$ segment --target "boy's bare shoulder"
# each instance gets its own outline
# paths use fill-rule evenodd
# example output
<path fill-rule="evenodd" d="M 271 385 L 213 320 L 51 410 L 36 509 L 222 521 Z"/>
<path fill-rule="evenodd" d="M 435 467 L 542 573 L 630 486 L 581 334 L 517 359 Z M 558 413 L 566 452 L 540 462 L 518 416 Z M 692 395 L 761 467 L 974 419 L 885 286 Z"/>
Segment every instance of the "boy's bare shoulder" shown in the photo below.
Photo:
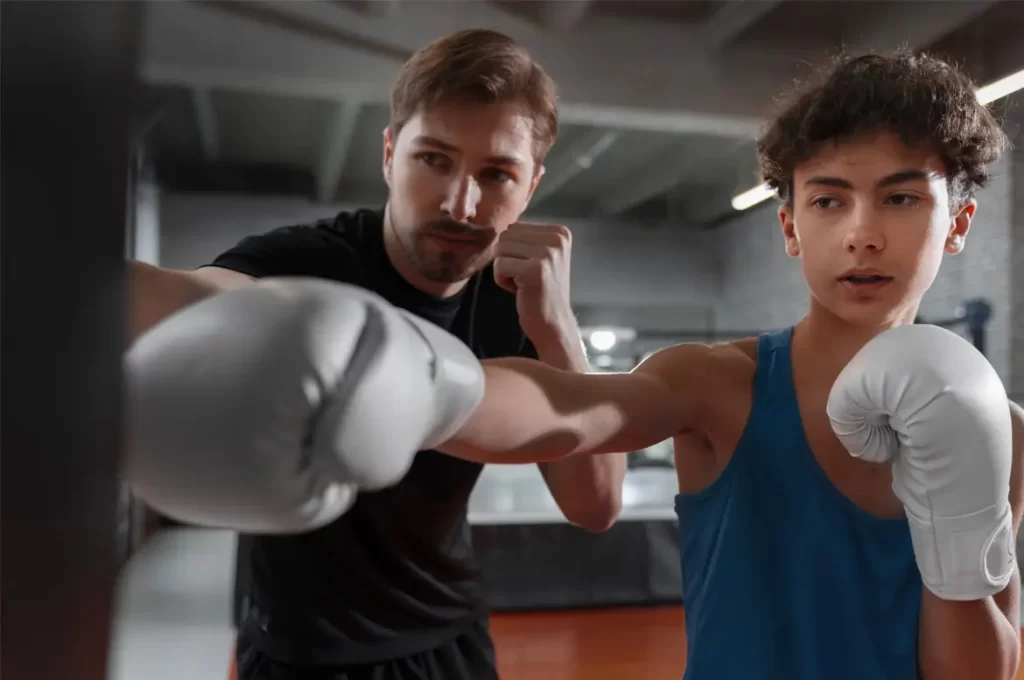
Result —
<path fill-rule="evenodd" d="M 698 384 L 707 390 L 719 386 L 735 386 L 738 380 L 741 384 L 749 384 L 756 369 L 756 338 L 746 338 L 725 343 L 713 344 L 688 343 L 671 346 L 656 352 L 638 366 L 634 372 L 654 374 L 670 386 L 690 388 Z"/>

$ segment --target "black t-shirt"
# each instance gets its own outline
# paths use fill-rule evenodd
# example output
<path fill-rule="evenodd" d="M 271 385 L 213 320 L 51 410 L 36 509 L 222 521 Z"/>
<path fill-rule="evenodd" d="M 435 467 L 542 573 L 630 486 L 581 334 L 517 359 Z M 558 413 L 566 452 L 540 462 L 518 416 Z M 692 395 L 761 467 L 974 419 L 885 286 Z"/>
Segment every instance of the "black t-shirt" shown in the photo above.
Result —
<path fill-rule="evenodd" d="M 419 452 L 409 472 L 396 487 L 360 495 L 352 508 L 334 523 L 313 532 L 290 536 L 245 536 L 240 540 L 240 559 L 247 560 L 249 609 L 241 633 L 266 655 L 294 664 L 358 664 L 402 657 L 438 646 L 486 613 L 466 516 L 468 499 L 483 466 L 430 451 Z M 495 285 L 490 265 L 472 278 L 459 295 L 441 299 L 411 286 L 392 266 L 384 250 L 382 211 L 361 210 L 311 225 L 284 227 L 245 239 L 211 263 L 257 277 L 312 276 L 353 284 L 375 291 L 390 302 L 448 330 L 468 345 L 478 357 L 537 356 L 534 349 L 519 327 L 514 296 Z"/>

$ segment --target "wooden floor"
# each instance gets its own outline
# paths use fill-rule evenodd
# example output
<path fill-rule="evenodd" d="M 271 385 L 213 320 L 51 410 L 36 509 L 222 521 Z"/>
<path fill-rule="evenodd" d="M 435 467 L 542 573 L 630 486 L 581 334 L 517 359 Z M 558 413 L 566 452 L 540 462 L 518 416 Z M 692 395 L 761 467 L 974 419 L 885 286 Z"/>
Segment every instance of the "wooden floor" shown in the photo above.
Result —
<path fill-rule="evenodd" d="M 502 680 L 652 680 L 680 680 L 684 669 L 686 645 L 683 635 L 683 611 L 677 608 L 658 609 L 621 609 L 606 611 L 549 612 L 494 615 L 491 622 Z M 1017 674 L 1017 680 L 1024 680 L 1024 666 Z"/>
<path fill-rule="evenodd" d="M 643 680 L 680 680 L 684 668 L 686 651 L 683 612 L 679 608 L 592 610 L 494 615 L 490 624 L 497 649 L 500 672 L 503 680 Z"/>

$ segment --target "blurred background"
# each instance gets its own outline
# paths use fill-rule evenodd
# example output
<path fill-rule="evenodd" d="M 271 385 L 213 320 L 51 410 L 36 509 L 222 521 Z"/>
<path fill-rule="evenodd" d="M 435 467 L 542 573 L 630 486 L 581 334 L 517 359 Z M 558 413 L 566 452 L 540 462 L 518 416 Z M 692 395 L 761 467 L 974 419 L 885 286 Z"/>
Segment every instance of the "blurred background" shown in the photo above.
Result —
<path fill-rule="evenodd" d="M 525 44 L 560 87 L 562 128 L 526 218 L 566 224 L 574 233 L 572 297 L 581 322 L 591 330 L 596 365 L 623 371 L 653 348 L 693 334 L 705 339 L 792 323 L 805 310 L 806 294 L 797 263 L 783 253 L 773 201 L 745 193 L 756 186 L 753 138 L 777 95 L 835 53 L 910 47 L 931 50 L 962 65 L 980 86 L 1024 69 L 1024 3 L 976 0 L 961 2 L 878 2 L 566 0 L 368 0 L 364 2 L 155 2 L 147 5 L 141 71 L 148 125 L 140 160 L 147 188 L 142 197 L 137 248 L 140 256 L 170 267 L 195 267 L 250 233 L 331 215 L 340 209 L 383 205 L 387 191 L 381 177 L 382 132 L 387 123 L 387 91 L 400 64 L 426 42 L 455 30 L 477 26 L 499 29 Z M 1014 317 L 1010 298 L 1015 208 L 1022 198 L 1012 154 L 995 171 L 963 257 L 950 258 L 921 311 L 926 318 L 953 318 L 966 300 L 985 296 L 994 308 L 986 353 L 1014 390 L 1024 392 L 1024 320 Z M 1022 115 L 1011 96 L 995 103 L 1012 135 L 1019 134 Z"/>
<path fill-rule="evenodd" d="M 131 256 L 170 268 L 196 268 L 249 234 L 335 215 L 341 209 L 382 206 L 387 194 L 381 175 L 382 132 L 388 122 L 387 91 L 401 62 L 430 40 L 463 28 L 497 28 L 525 44 L 561 88 L 561 131 L 526 219 L 567 224 L 574 234 L 572 298 L 596 368 L 624 372 L 657 348 L 683 341 L 723 340 L 795 323 L 806 309 L 807 295 L 798 263 L 785 255 L 773 202 L 757 188 L 753 140 L 775 97 L 831 54 L 909 47 L 929 50 L 962 65 L 980 86 L 1017 74 L 1016 88 L 1024 86 L 1024 2 L 995 1 L 597 0 L 338 0 L 328 2 L 146 2 L 139 69 L 145 114 L 136 151 Z M 488 467 L 472 499 L 470 517 L 495 611 L 494 630 L 505 677 L 514 680 L 605 676 L 571 666 L 582 653 L 596 659 L 610 678 L 679 678 L 685 656 L 673 509 L 675 482 L 670 441 L 632 454 L 623 517 L 611 531 L 595 536 L 566 525 L 534 466 Z M 193 544 L 124 494 L 119 515 L 122 565 L 111 679 L 152 680 L 163 667 L 191 680 L 228 678 L 234 622 L 246 603 L 238 594 L 234 537 L 220 534 Z M 994 170 L 963 254 L 946 262 L 921 311 L 922 318 L 952 327 L 981 346 L 1015 397 L 1024 396 L 1024 100 L 1018 91 L 994 102 L 1017 146 Z M 163 553 L 149 548 L 161 531 L 172 536 Z M 188 655 L 160 636 L 187 640 Z"/>

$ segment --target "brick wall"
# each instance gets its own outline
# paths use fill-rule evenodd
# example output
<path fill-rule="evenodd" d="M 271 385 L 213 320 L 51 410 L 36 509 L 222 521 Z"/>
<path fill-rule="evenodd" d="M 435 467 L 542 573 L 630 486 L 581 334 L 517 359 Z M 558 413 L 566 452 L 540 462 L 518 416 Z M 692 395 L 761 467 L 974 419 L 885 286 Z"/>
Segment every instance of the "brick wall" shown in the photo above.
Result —
<path fill-rule="evenodd" d="M 973 297 L 985 297 L 995 309 L 988 338 L 990 360 L 1006 382 L 1011 381 L 1011 345 L 1017 385 L 1024 374 L 1024 300 L 1017 296 L 1015 314 L 1010 289 L 1023 290 L 1024 237 L 1014 235 L 1024 233 L 1024 192 L 1021 187 L 1023 172 L 1013 173 L 1014 159 L 1007 157 L 994 170 L 991 185 L 978 195 L 979 208 L 964 251 L 956 257 L 947 257 L 933 286 L 923 301 L 921 313 L 925 318 L 951 317 L 962 302 Z M 786 256 L 775 204 L 768 203 L 726 224 L 717 231 L 716 258 L 718 265 L 718 323 L 720 328 L 747 329 L 775 328 L 794 323 L 807 311 L 808 296 L 799 261 Z M 1018 168 L 1024 160 L 1018 152 Z M 1017 218 L 1010 208 L 1015 202 Z M 1016 257 L 1017 267 L 1012 266 L 1011 259 Z"/>

